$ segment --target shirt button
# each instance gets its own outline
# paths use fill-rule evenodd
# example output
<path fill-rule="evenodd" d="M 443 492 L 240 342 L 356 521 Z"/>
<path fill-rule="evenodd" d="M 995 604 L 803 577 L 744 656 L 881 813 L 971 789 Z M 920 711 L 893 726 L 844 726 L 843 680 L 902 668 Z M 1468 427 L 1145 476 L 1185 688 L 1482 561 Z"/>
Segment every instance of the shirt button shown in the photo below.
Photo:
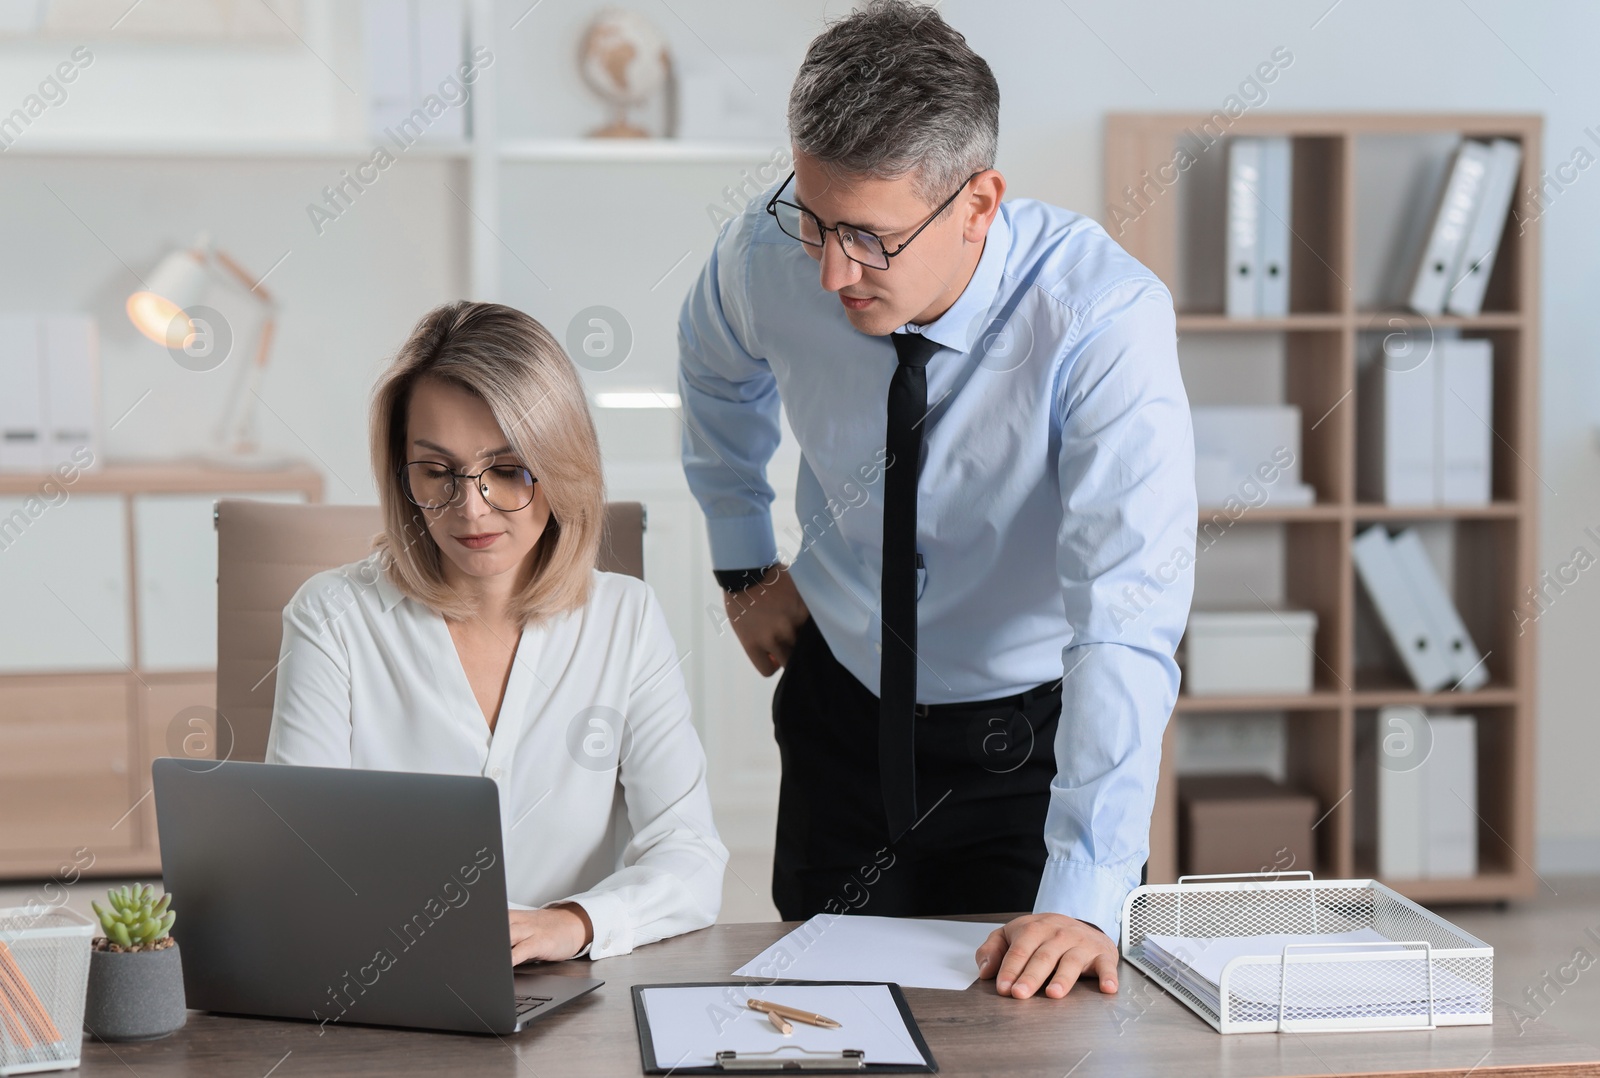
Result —
<path fill-rule="evenodd" d="M 490 777 L 495 780 L 499 780 L 503 776 L 503 771 L 500 767 L 496 767 L 490 770 Z"/>
<path fill-rule="evenodd" d="M 880 643 L 875 643 L 874 646 L 877 653 L 881 654 L 882 648 Z"/>

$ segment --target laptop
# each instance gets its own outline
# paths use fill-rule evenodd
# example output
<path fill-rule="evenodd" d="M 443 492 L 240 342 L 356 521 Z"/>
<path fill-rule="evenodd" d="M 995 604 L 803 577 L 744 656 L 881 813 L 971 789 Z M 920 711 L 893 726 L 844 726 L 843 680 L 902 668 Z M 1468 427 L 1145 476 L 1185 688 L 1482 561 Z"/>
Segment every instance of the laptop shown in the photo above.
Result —
<path fill-rule="evenodd" d="M 516 972 L 512 968 L 498 794 L 494 781 L 479 777 L 162 758 L 152 764 L 164 884 L 177 915 L 172 934 L 181 948 L 186 1001 L 190 1008 L 233 1014 L 486 1034 L 513 1034 L 604 983 L 587 977 Z"/>

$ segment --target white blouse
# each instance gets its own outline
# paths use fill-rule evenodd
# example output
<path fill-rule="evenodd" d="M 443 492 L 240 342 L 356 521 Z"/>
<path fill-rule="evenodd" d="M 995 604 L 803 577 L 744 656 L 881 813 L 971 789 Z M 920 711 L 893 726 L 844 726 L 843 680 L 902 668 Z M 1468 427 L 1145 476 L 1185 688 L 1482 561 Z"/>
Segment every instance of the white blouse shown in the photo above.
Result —
<path fill-rule="evenodd" d="M 310 577 L 286 607 L 267 762 L 485 776 L 498 784 L 508 897 L 514 906 L 535 907 L 574 901 L 594 924 L 590 958 L 627 954 L 633 947 L 710 925 L 719 913 L 726 849 L 717 836 L 707 791 L 705 754 L 689 719 L 690 707 L 672 638 L 652 588 L 634 577 L 595 571 L 587 605 L 522 632 L 492 735 L 470 685 L 443 617 L 394 588 L 374 556 Z"/>

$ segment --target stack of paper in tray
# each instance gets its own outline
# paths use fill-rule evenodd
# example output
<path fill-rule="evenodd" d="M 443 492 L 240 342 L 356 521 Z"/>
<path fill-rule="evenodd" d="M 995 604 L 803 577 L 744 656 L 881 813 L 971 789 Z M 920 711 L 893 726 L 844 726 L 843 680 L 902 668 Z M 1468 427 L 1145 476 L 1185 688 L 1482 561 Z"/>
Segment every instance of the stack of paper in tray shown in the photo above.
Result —
<path fill-rule="evenodd" d="M 1376 948 L 1362 945 L 1392 942 L 1371 928 L 1337 933 L 1199 937 L 1146 934 L 1142 945 L 1146 959 L 1220 1014 L 1220 985 L 1223 969 L 1231 959 L 1244 955 L 1280 956 L 1286 944 L 1320 944 L 1290 951 L 1289 978 L 1283 1013 L 1284 1020 L 1376 1017 L 1412 1013 L 1426 1015 L 1428 1008 L 1428 963 L 1417 960 L 1377 963 L 1299 961 L 1304 955 L 1399 953 L 1400 947 Z M 1280 988 L 1277 965 L 1257 967 L 1258 973 L 1237 966 L 1230 976 L 1229 992 L 1234 1004 L 1233 1018 L 1248 1020 L 1277 1017 Z M 1433 963 L 1433 1009 L 1436 1014 L 1476 1012 L 1482 1008 L 1485 991 Z"/>

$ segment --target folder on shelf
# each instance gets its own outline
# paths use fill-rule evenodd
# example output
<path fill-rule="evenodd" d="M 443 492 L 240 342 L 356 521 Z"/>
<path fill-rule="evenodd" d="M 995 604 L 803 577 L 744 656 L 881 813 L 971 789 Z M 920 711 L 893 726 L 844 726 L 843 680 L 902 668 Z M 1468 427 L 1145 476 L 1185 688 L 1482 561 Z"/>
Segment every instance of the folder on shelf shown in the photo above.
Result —
<path fill-rule="evenodd" d="M 1232 318 L 1252 318 L 1260 315 L 1260 292 L 1257 281 L 1260 273 L 1261 185 L 1262 140 L 1254 138 L 1233 138 L 1228 142 L 1228 190 L 1226 208 L 1226 251 L 1225 314 Z"/>
<path fill-rule="evenodd" d="M 1371 828 L 1379 877 L 1394 880 L 1422 878 L 1425 874 L 1426 841 L 1424 832 L 1426 804 L 1425 771 L 1420 767 L 1404 767 L 1420 739 L 1426 736 L 1427 717 L 1420 709 L 1407 706 L 1379 708 L 1372 736 L 1358 739 L 1359 764 L 1364 774 L 1373 777 L 1375 800 Z M 1403 766 L 1385 766 L 1383 755 L 1392 742 Z"/>
<path fill-rule="evenodd" d="M 48 467 L 71 461 L 81 466 L 100 458 L 98 371 L 98 341 L 94 317 L 86 314 L 46 315 L 42 320 L 44 416 L 43 464 Z"/>
<path fill-rule="evenodd" d="M 1262 202 L 1259 212 L 1259 291 L 1258 312 L 1261 317 L 1283 317 L 1289 314 L 1289 288 L 1291 195 L 1292 181 L 1292 148 L 1290 139 L 1284 135 L 1260 139 L 1261 177 L 1260 190 Z"/>
<path fill-rule="evenodd" d="M 1485 505 L 1491 501 L 1493 345 L 1488 339 L 1443 339 L 1436 342 L 1433 360 L 1435 387 L 1435 502 L 1444 505 Z"/>
<path fill-rule="evenodd" d="M 1429 714 L 1432 739 L 1431 750 L 1423 766 L 1425 773 L 1425 847 L 1422 875 L 1427 878 L 1468 878 L 1478 872 L 1476 776 L 1477 772 L 1476 721 L 1473 717 Z"/>
<path fill-rule="evenodd" d="M 1440 641 L 1435 637 L 1431 620 L 1423 609 L 1405 578 L 1405 572 L 1383 525 L 1375 525 L 1360 534 L 1352 546 L 1357 573 L 1410 677 L 1422 692 L 1437 692 L 1453 684 L 1452 665 Z"/>
<path fill-rule="evenodd" d="M 1441 314 L 1453 280 L 1451 276 L 1459 260 L 1489 166 L 1489 149 L 1485 144 L 1465 139 L 1459 146 L 1429 233 L 1420 255 L 1408 301 L 1410 307 L 1420 313 L 1434 315 Z"/>
<path fill-rule="evenodd" d="M 437 94 L 441 83 L 455 75 L 459 81 L 459 67 L 466 61 L 465 10 L 463 0 L 414 0 L 417 42 L 416 57 L 416 104 L 431 94 Z M 467 134 L 467 103 L 463 101 L 434 118 L 427 130 L 428 140 L 463 140 Z"/>
<path fill-rule="evenodd" d="M 465 57 L 465 9 L 461 0 L 363 0 L 362 11 L 364 50 L 367 68 L 369 134 L 387 142 L 394 131 L 407 140 L 414 138 L 429 142 L 459 140 L 466 135 L 466 102 L 445 102 L 448 107 L 436 116 L 424 109 L 429 122 L 419 130 L 399 131 L 429 95 L 437 95 L 442 82 L 457 75 Z"/>
<path fill-rule="evenodd" d="M 1369 364 L 1361 378 L 1361 397 L 1356 421 L 1363 450 L 1358 454 L 1358 483 L 1362 499 L 1394 505 L 1434 505 L 1436 498 L 1435 458 L 1437 390 L 1435 357 L 1393 356 L 1384 351 Z"/>
<path fill-rule="evenodd" d="M 1482 688 L 1489 680 L 1488 670 L 1433 563 L 1429 559 L 1416 529 L 1406 529 L 1389 541 L 1392 554 L 1398 566 L 1400 578 L 1409 590 L 1428 627 L 1431 638 L 1439 642 L 1440 650 L 1448 665 L 1450 687 L 1472 691 Z"/>
<path fill-rule="evenodd" d="M 40 327 L 38 318 L 31 314 L 0 314 L 0 471 L 39 471 L 45 467 L 42 368 L 40 354 Z"/>
<path fill-rule="evenodd" d="M 1453 271 L 1447 297 L 1447 308 L 1451 313 L 1470 316 L 1480 312 L 1519 176 L 1522 152 L 1518 141 L 1498 139 L 1489 144 L 1489 162 L 1477 206 Z"/>
<path fill-rule="evenodd" d="M 1427 712 L 1406 705 L 1379 708 L 1375 728 L 1357 735 L 1357 768 L 1376 795 L 1371 803 L 1358 803 L 1358 843 L 1376 845 L 1375 868 L 1384 879 L 1467 878 L 1477 874 L 1477 781 L 1476 718 Z M 1392 756 L 1399 766 L 1386 766 L 1382 755 L 1391 741 L 1400 748 Z"/>

